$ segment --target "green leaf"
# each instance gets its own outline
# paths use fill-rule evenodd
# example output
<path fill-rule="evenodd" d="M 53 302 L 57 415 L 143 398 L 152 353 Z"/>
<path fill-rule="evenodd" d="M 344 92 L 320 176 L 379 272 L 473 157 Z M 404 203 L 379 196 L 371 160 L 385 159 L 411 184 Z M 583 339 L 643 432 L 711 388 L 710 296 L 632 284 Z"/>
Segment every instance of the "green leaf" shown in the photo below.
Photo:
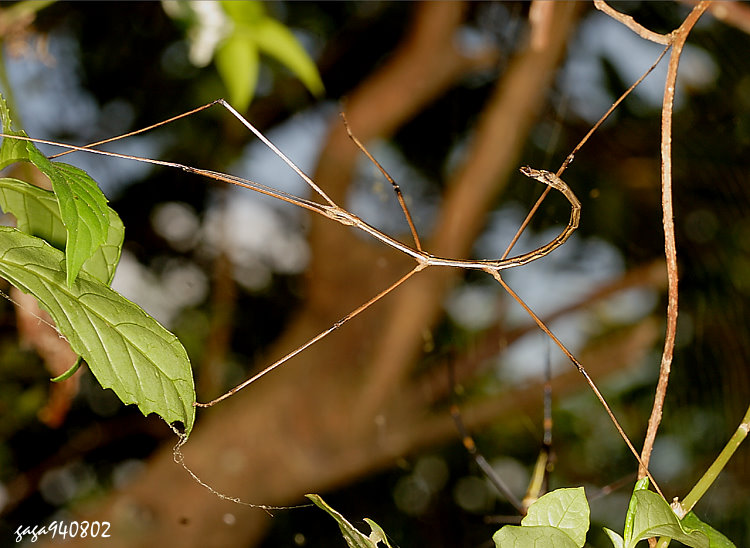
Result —
<path fill-rule="evenodd" d="M 575 542 L 567 535 L 558 528 L 550 526 L 508 526 L 503 527 L 494 534 L 493 538 L 496 548 L 580 548 L 580 545 Z"/>
<path fill-rule="evenodd" d="M 579 547 L 584 545 L 587 532 L 589 528 L 589 508 L 583 487 L 576 488 L 558 489 L 541 497 L 529 507 L 528 512 L 521 522 L 523 527 L 536 526 L 551 526 L 565 533 Z"/>
<path fill-rule="evenodd" d="M 250 33 L 235 30 L 229 37 L 218 49 L 215 56 L 216 67 L 229 93 L 229 101 L 241 112 L 247 109 L 252 99 L 257 82 L 259 69 L 259 55 L 257 46 Z"/>
<path fill-rule="evenodd" d="M 68 286 L 63 267 L 65 256 L 45 241 L 8 227 L 0 227 L 0 274 L 21 290 L 35 296 L 52 317 L 61 333 L 66 337 L 74 351 L 83 357 L 102 386 L 113 390 L 125 404 L 135 403 L 145 415 L 155 412 L 170 423 L 181 421 L 188 436 L 195 422 L 195 395 L 192 373 L 186 351 L 174 335 L 169 332 L 139 307 L 84 271 Z"/>
<path fill-rule="evenodd" d="M 324 510 L 336 520 L 344 538 L 350 548 L 377 548 L 379 542 L 384 543 L 387 548 L 391 548 L 386 536 L 381 527 L 371 520 L 366 518 L 365 521 L 371 526 L 371 533 L 369 537 L 365 535 L 355 528 L 338 512 L 325 503 L 319 495 L 313 494 L 306 495 L 315 505 Z"/>
<path fill-rule="evenodd" d="M 624 548 L 625 543 L 623 538 L 616 532 L 604 527 L 603 529 L 610 539 L 613 544 L 614 548 Z"/>
<path fill-rule="evenodd" d="M 725 536 L 720 532 L 700 520 L 694 512 L 689 511 L 681 521 L 683 528 L 688 531 L 700 531 L 708 537 L 710 545 L 710 548 L 736 548 L 734 544 Z"/>
<path fill-rule="evenodd" d="M 3 169 L 7 166 L 17 161 L 24 160 L 28 160 L 28 155 L 26 142 L 14 139 L 4 138 L 0 150 L 0 169 Z M 3 132 L 10 135 L 26 136 L 26 133 L 22 131 L 14 131 L 12 128 L 12 121 L 9 108 L 2 94 L 0 94 L 0 121 L 2 124 Z"/>
<path fill-rule="evenodd" d="M 109 218 L 107 200 L 94 180 L 85 172 L 77 167 L 62 163 L 52 163 L 34 147 L 30 142 L 27 147 L 31 162 L 50 179 L 59 204 L 62 221 L 66 229 L 67 234 L 65 251 L 67 280 L 68 287 L 72 286 L 82 266 L 107 239 Z"/>
<path fill-rule="evenodd" d="M 254 27 L 254 39 L 261 51 L 276 59 L 296 75 L 305 85 L 311 93 L 317 97 L 323 96 L 325 90 L 316 65 L 289 29 L 278 21 L 270 18 L 265 18 Z"/>
<path fill-rule="evenodd" d="M 624 542 L 629 543 L 633 536 L 633 532 L 634 522 L 637 510 L 637 499 L 631 496 L 631 497 L 626 515 L 624 530 Z M 650 484 L 650 479 L 646 476 L 638 480 L 635 485 L 633 492 L 643 490 L 647 490 Z"/>
<path fill-rule="evenodd" d="M 681 525 L 680 521 L 669 505 L 659 494 L 646 490 L 635 490 L 632 496 L 636 504 L 636 508 L 633 523 L 633 535 L 631 539 L 625 539 L 627 548 L 634 548 L 639 541 L 653 537 L 667 537 L 694 548 L 709 548 L 709 541 L 707 536 L 699 531 L 688 531 Z"/>
<path fill-rule="evenodd" d="M 13 178 L 0 178 L 0 206 L 4 211 L 12 213 L 17 218 L 17 228 L 21 231 L 45 240 L 57 249 L 64 250 L 67 237 L 66 230 L 61 218 L 59 205 L 54 193 Z M 83 265 L 82 269 L 107 285 L 111 283 L 121 252 L 124 235 L 124 226 L 116 212 L 107 206 L 108 220 L 107 239 Z"/>

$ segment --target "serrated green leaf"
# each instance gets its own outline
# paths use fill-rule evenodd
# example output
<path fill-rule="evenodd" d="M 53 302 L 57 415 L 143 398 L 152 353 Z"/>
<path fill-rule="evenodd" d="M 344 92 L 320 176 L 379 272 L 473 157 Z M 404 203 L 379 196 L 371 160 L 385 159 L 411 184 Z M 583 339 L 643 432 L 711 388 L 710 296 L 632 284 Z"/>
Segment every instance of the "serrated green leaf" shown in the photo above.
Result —
<path fill-rule="evenodd" d="M 710 548 L 736 548 L 735 544 L 730 541 L 727 537 L 717 530 L 700 520 L 694 512 L 689 511 L 681 521 L 683 528 L 687 531 L 700 531 L 708 537 L 710 545 Z"/>
<path fill-rule="evenodd" d="M 51 315 L 61 333 L 66 337 L 74 351 L 83 357 L 102 386 L 113 390 L 125 404 L 135 403 L 144 414 L 157 413 L 170 423 L 181 421 L 188 436 L 193 426 L 195 394 L 192 373 L 186 351 L 176 337 L 140 308 L 85 272 L 81 272 L 72 285 L 67 285 L 63 266 L 65 259 L 64 254 L 43 240 L 8 227 L 0 227 L 0 275 L 24 292 L 32 294 Z"/>
<path fill-rule="evenodd" d="M 246 110 L 252 99 L 257 82 L 259 69 L 259 55 L 257 46 L 251 34 L 236 29 L 218 49 L 215 56 L 216 67 L 229 93 L 230 102 L 240 111 Z"/>
<path fill-rule="evenodd" d="M 603 529 L 613 544 L 614 548 L 624 548 L 625 543 L 623 538 L 617 533 L 603 526 Z"/>
<path fill-rule="evenodd" d="M 386 536 L 381 527 L 371 520 L 366 518 L 364 519 L 370 526 L 372 531 L 370 537 L 366 536 L 353 526 L 338 512 L 325 503 L 319 495 L 313 494 L 309 494 L 305 496 L 310 499 L 314 504 L 325 511 L 335 519 L 349 548 L 377 548 L 379 542 L 383 542 L 387 548 L 391 548 Z"/>
<path fill-rule="evenodd" d="M 318 97 L 322 96 L 325 90 L 316 65 L 287 26 L 269 17 L 262 19 L 254 28 L 254 40 L 262 52 L 276 59 L 285 66 L 301 80 L 312 94 Z"/>
<path fill-rule="evenodd" d="M 626 547 L 634 548 L 639 541 L 654 537 L 667 537 L 694 548 L 709 548 L 709 541 L 707 536 L 699 531 L 687 531 L 681 524 L 679 520 L 669 505 L 659 494 L 646 490 L 636 490 L 633 494 L 636 504 L 636 508 L 633 523 L 633 535 L 631 539 L 626 539 Z"/>
<path fill-rule="evenodd" d="M 57 249 L 64 250 L 67 236 L 65 227 L 61 219 L 59 205 L 54 193 L 13 178 L 0 178 L 0 208 L 13 214 L 17 220 L 17 228 L 21 231 L 45 240 Z M 82 269 L 107 285 L 111 283 L 121 252 L 124 235 L 124 226 L 116 212 L 107 206 L 108 220 L 107 239 L 83 265 Z"/>
<path fill-rule="evenodd" d="M 0 169 L 4 169 L 7 166 L 17 161 L 24 160 L 28 160 L 28 155 L 26 142 L 13 139 L 4 138 L 0 150 Z M 12 128 L 12 121 L 10 111 L 2 94 L 0 94 L 0 123 L 2 123 L 3 132 L 10 135 L 26 136 L 25 132 L 21 131 L 14 131 Z"/>
<path fill-rule="evenodd" d="M 555 527 L 547 526 L 504 526 L 493 535 L 493 540 L 497 548 L 580 548 L 581 545 L 576 544 L 570 537 L 561 530 Z"/>
<path fill-rule="evenodd" d="M 550 526 L 560 530 L 570 537 L 577 546 L 581 547 L 585 542 L 586 534 L 589 528 L 589 506 L 585 496 L 585 492 L 583 487 L 576 488 L 558 489 L 542 496 L 529 507 L 527 514 L 521 522 L 523 527 L 538 526 Z"/>
<path fill-rule="evenodd" d="M 66 280 L 69 287 L 73 284 L 82 266 L 107 239 L 109 217 L 106 198 L 94 180 L 84 171 L 68 164 L 51 162 L 29 142 L 27 147 L 30 161 L 50 179 L 59 204 L 61 217 L 67 233 L 65 253 Z"/>

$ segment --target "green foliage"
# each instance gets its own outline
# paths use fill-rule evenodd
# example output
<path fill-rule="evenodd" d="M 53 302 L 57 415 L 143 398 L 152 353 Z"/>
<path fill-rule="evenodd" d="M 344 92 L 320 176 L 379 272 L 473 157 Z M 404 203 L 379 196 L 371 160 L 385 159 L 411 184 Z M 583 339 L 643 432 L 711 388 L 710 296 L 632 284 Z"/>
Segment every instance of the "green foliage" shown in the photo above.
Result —
<path fill-rule="evenodd" d="M 0 178 L 0 207 L 6 212 L 12 213 L 17 218 L 17 228 L 23 232 L 43 239 L 59 250 L 65 250 L 67 237 L 67 232 L 62 220 L 57 199 L 54 192 L 48 191 L 13 178 Z M 116 266 L 119 261 L 124 235 L 124 225 L 115 211 L 107 206 L 108 223 L 107 238 L 82 265 L 82 270 L 87 272 L 103 283 L 110 284 L 114 275 Z"/>
<path fill-rule="evenodd" d="M 520 526 L 504 526 L 493 535 L 493 540 L 498 548 L 504 547 L 555 546 L 577 548 L 583 547 L 589 526 L 589 508 L 583 487 L 567 489 L 558 489 L 541 497 L 529 507 L 527 515 L 523 519 Z"/>
<path fill-rule="evenodd" d="M 616 548 L 634 548 L 640 541 L 654 537 L 663 537 L 676 540 L 687 546 L 698 548 L 718 548 L 724 546 L 734 546 L 722 535 L 728 544 L 717 544 L 705 534 L 705 528 L 710 528 L 693 515 L 690 519 L 680 520 L 664 498 L 655 493 L 648 490 L 649 483 L 648 478 L 643 478 L 636 483 L 627 511 L 625 522 L 624 537 L 607 528 L 603 528 Z"/>
<path fill-rule="evenodd" d="M 558 489 L 543 496 L 531 505 L 520 526 L 504 526 L 492 536 L 496 548 L 582 548 L 586 541 L 590 512 L 583 487 Z M 660 536 L 677 540 L 687 546 L 695 548 L 734 548 L 734 544 L 721 534 L 702 522 L 691 512 L 680 521 L 667 502 L 659 495 L 648 490 L 649 482 L 646 478 L 636 483 L 627 512 L 624 538 L 612 530 L 604 529 L 615 548 L 633 548 L 642 540 Z M 370 520 L 366 519 L 373 532 L 367 537 L 351 525 L 344 517 L 329 506 L 317 495 L 307 495 L 316 505 L 330 514 L 336 520 L 347 543 L 350 548 L 376 548 L 380 540 L 390 547 L 382 528 Z"/>
<path fill-rule="evenodd" d="M 191 369 L 185 350 L 176 338 L 141 309 L 86 272 L 81 272 L 71 287 L 66 284 L 63 254 L 43 240 L 9 227 L 0 227 L 0 274 L 20 290 L 35 296 L 52 317 L 58 328 L 71 344 L 72 349 L 83 357 L 102 386 L 113 390 L 125 404 L 136 403 L 144 415 L 155 411 L 168 422 L 182 421 L 188 434 L 192 428 L 195 411 L 193 405 L 195 398 Z"/>
<path fill-rule="evenodd" d="M 694 512 L 689 511 L 681 521 L 681 523 L 686 529 L 691 530 L 700 531 L 708 537 L 711 548 L 735 548 L 735 545 L 724 535 L 709 525 L 703 522 L 696 516 Z"/>
<path fill-rule="evenodd" d="M 65 260 L 66 264 L 66 283 L 71 287 L 84 263 L 107 239 L 109 216 L 107 212 L 107 201 L 95 181 L 82 170 L 67 164 L 50 162 L 32 143 L 27 143 L 29 158 L 34 165 L 50 179 L 58 203 L 62 221 L 66 230 Z"/>
<path fill-rule="evenodd" d="M 366 536 L 350 524 L 343 516 L 328 505 L 319 495 L 313 494 L 307 496 L 315 505 L 324 510 L 334 518 L 337 522 L 344 538 L 350 548 L 377 548 L 381 541 L 387 548 L 391 548 L 384 532 L 381 527 L 371 520 L 365 517 L 365 520 L 371 528 L 371 535 Z"/>
<path fill-rule="evenodd" d="M 261 53 L 273 58 L 297 76 L 312 94 L 319 97 L 324 94 L 324 87 L 316 66 L 289 28 L 268 15 L 262 2 L 245 2 L 223 1 L 210 9 L 223 11 L 226 21 L 216 29 L 216 21 L 208 21 L 206 15 L 195 9 L 191 3 L 183 2 L 168 8 L 169 14 L 186 22 L 188 29 L 187 35 L 194 47 L 209 48 L 211 42 L 216 41 L 215 50 L 211 51 L 219 74 L 228 92 L 229 101 L 240 111 L 246 110 L 252 99 L 258 79 Z"/>
<path fill-rule="evenodd" d="M 144 414 L 155 412 L 169 422 L 182 421 L 187 435 L 191 431 L 195 416 L 195 396 L 191 367 L 185 350 L 176 337 L 164 328 L 139 307 L 109 288 L 119 259 L 124 236 L 124 227 L 118 215 L 106 205 L 106 199 L 96 183 L 81 169 L 66 164 L 50 162 L 32 143 L 5 138 L 0 149 L 0 164 L 4 166 L 19 160 L 30 161 L 51 179 L 53 191 L 46 191 L 14 178 L 0 178 L 0 207 L 16 216 L 18 228 L 0 227 L 0 274 L 19 289 L 36 297 L 51 316 L 76 353 L 83 357 L 102 386 L 113 390 L 125 404 L 135 403 Z M 11 130 L 11 117 L 5 102 L 0 95 L 0 116 L 5 133 L 24 136 L 23 132 Z M 80 360 L 59 379 L 64 378 L 77 369 Z"/>

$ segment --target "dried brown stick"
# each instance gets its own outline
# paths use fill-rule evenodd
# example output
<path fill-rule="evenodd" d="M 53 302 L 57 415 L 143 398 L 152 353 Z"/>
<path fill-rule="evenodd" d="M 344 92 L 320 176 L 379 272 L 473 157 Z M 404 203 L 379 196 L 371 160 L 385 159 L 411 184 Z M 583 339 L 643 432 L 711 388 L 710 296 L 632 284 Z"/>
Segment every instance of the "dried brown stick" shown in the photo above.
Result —
<path fill-rule="evenodd" d="M 665 86 L 662 111 L 661 142 L 662 170 L 661 176 L 662 186 L 662 208 L 668 283 L 667 325 L 658 381 L 653 405 L 641 454 L 641 467 L 639 471 L 639 479 L 648 473 L 647 468 L 662 415 L 673 355 L 676 336 L 678 312 L 678 273 L 672 198 L 672 162 L 671 153 L 673 108 L 677 74 L 681 53 L 690 31 L 711 2 L 701 1 L 691 12 L 677 30 L 673 33 L 674 37 Z"/>
<path fill-rule="evenodd" d="M 596 8 L 618 21 L 643 38 L 656 43 L 667 45 L 672 44 L 672 38 L 671 34 L 660 34 L 652 31 L 644 27 L 638 23 L 630 16 L 621 13 L 610 6 L 603 0 L 594 0 L 594 4 Z"/>

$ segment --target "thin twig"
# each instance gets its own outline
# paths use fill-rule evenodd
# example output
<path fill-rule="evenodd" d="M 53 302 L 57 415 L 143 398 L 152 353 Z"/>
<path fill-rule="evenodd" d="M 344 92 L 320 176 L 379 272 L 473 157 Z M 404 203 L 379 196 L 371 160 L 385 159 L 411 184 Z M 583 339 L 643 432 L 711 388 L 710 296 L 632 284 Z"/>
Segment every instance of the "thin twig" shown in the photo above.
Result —
<path fill-rule="evenodd" d="M 667 45 L 672 44 L 672 34 L 660 34 L 652 31 L 644 27 L 638 23 L 630 16 L 621 13 L 612 8 L 603 0 L 594 0 L 594 4 L 597 9 L 605 13 L 614 19 L 618 21 L 643 38 L 656 43 Z"/>
<path fill-rule="evenodd" d="M 658 381 L 654 401 L 641 455 L 641 467 L 639 471 L 639 479 L 645 476 L 656 436 L 661 419 L 672 362 L 676 335 L 678 311 L 678 274 L 672 198 L 672 162 L 671 155 L 673 106 L 678 66 L 683 47 L 692 28 L 711 2 L 701 1 L 691 12 L 675 32 L 665 86 L 662 111 L 662 128 L 661 144 L 662 166 L 662 202 L 663 224 L 665 239 L 665 256 L 667 265 L 668 289 L 667 325 Z"/>

